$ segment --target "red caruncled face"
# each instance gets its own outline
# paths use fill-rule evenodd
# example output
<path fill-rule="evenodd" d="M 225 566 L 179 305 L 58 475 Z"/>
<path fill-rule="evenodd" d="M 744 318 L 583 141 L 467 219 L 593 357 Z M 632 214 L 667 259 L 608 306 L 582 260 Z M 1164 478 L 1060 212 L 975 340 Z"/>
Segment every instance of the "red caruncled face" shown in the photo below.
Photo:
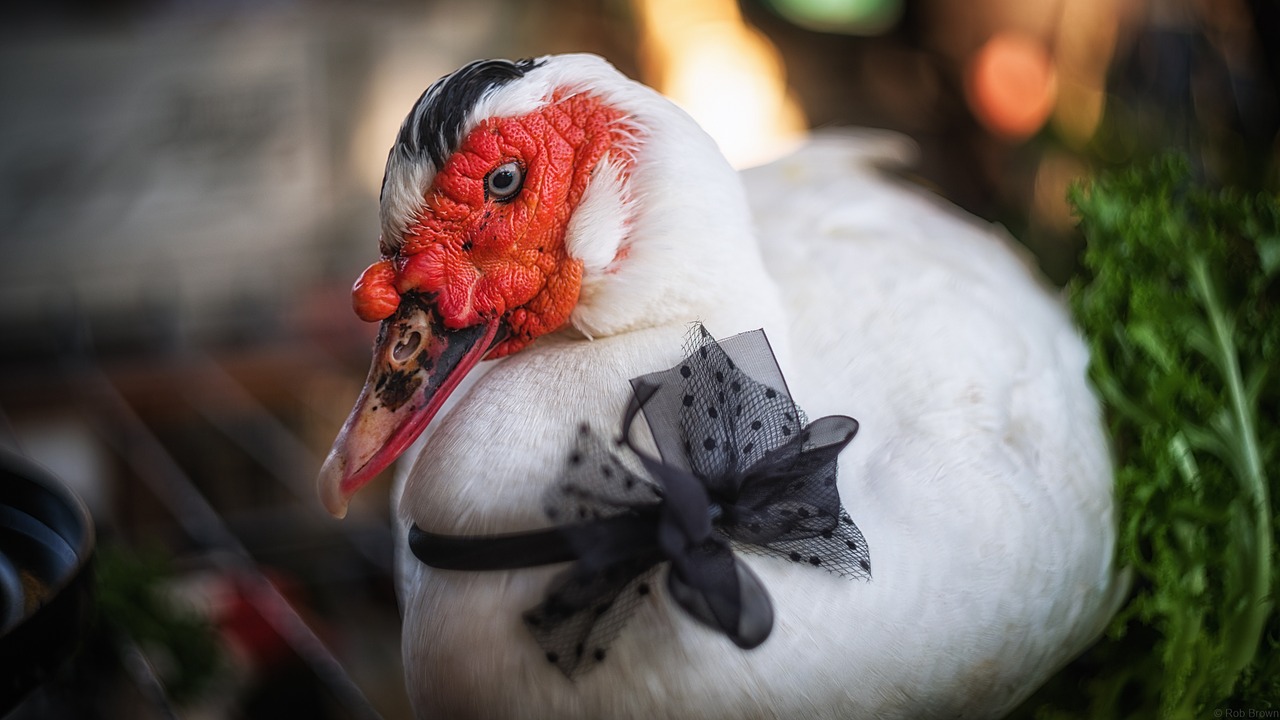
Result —
<path fill-rule="evenodd" d="M 577 301 L 583 265 L 567 254 L 564 242 L 565 230 L 598 161 L 622 140 L 621 113 L 589 95 L 572 95 L 525 116 L 484 120 L 468 135 L 438 173 L 425 197 L 423 211 L 410 223 L 399 251 L 368 269 L 354 289 L 354 307 L 363 320 L 376 321 L 390 316 L 398 304 L 397 295 L 414 291 L 433 296 L 442 323 L 451 330 L 503 318 L 510 334 L 486 356 L 493 359 L 517 351 L 536 337 L 563 326 Z"/>

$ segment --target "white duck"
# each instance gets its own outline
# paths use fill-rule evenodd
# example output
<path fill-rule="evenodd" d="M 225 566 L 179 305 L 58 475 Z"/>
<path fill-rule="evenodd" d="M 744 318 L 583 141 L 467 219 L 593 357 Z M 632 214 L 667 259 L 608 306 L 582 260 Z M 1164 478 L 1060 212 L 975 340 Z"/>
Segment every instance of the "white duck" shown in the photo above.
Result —
<path fill-rule="evenodd" d="M 369 380 L 320 475 L 321 496 L 339 517 L 353 492 L 410 447 L 467 373 L 471 376 L 420 448 L 396 501 L 401 538 L 412 523 L 436 533 L 488 534 L 548 527 L 540 501 L 561 472 L 578 423 L 615 428 L 630 396 L 629 378 L 675 365 L 691 321 L 701 321 L 718 338 L 764 327 L 797 402 L 812 417 L 842 413 L 859 419 L 862 431 L 840 457 L 838 490 L 871 547 L 874 579 L 855 582 L 779 558 L 746 557 L 773 599 L 776 617 L 771 637 L 748 651 L 691 619 L 658 591 L 630 619 L 599 667 L 570 681 L 546 662 L 520 616 L 541 600 L 556 567 L 484 572 L 433 570 L 400 550 L 405 677 L 417 713 L 423 718 L 733 718 L 984 717 L 1002 715 L 1095 637 L 1114 607 L 1112 475 L 1097 405 L 1085 381 L 1086 352 L 1062 308 L 997 231 L 875 173 L 876 162 L 902 159 L 906 144 L 892 137 L 820 138 L 791 158 L 745 174 L 747 188 L 696 123 L 670 102 L 591 55 L 565 55 L 527 61 L 474 63 L 437 82 L 417 101 L 391 152 L 382 191 L 382 256 L 355 285 L 355 307 L 363 319 L 384 321 Z"/>

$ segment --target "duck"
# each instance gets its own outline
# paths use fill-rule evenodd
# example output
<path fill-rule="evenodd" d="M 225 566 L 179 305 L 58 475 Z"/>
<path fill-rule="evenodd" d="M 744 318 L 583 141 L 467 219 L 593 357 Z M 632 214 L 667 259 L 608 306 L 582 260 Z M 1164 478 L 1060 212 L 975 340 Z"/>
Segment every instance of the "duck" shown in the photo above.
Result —
<path fill-rule="evenodd" d="M 1116 533 L 1111 460 L 1098 403 L 1086 379 L 1088 353 L 1061 300 L 1006 233 L 891 175 L 912 161 L 912 145 L 900 136 L 874 131 L 818 134 L 787 158 L 739 173 L 692 118 L 671 101 L 592 54 L 472 62 L 431 84 L 411 108 L 389 152 L 380 198 L 379 258 L 355 281 L 352 304 L 360 319 L 381 324 L 367 381 L 319 474 L 319 494 L 328 511 L 341 518 L 356 491 L 399 459 L 393 494 L 405 683 L 420 718 L 999 718 L 1100 635 L 1124 588 L 1112 560 Z M 522 616 L 541 601 L 563 565 L 475 571 L 431 567 L 414 556 L 404 539 L 415 527 L 446 537 L 494 536 L 547 529 L 544 498 L 560 481 L 576 427 L 615 428 L 632 400 L 631 379 L 678 365 L 694 323 L 718 339 L 763 329 L 793 399 L 809 416 L 852 415 L 860 430 L 838 458 L 837 491 L 870 547 L 872 575 L 857 582 L 775 556 L 743 556 L 773 602 L 773 628 L 766 641 L 746 650 L 679 609 L 660 585 L 635 609 L 597 667 L 571 679 L 546 662 Z"/>

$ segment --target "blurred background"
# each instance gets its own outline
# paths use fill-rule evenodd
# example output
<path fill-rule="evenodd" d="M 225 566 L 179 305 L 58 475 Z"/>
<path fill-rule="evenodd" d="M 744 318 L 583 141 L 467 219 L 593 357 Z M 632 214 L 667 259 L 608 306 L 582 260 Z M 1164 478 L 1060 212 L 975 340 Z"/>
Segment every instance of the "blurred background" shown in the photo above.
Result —
<path fill-rule="evenodd" d="M 8 3 L 0 13 L 0 444 L 50 468 L 86 502 L 96 522 L 98 611 L 75 659 L 13 712 L 14 718 L 129 718 L 408 717 L 399 657 L 399 624 L 392 582 L 387 479 L 361 493 L 345 522 L 330 520 L 314 495 L 313 478 L 364 377 L 374 330 L 350 311 L 349 285 L 377 255 L 377 195 L 387 149 L 405 113 L 427 83 L 472 59 L 589 50 L 672 97 L 703 123 L 738 167 L 778 158 L 812 129 L 858 125 L 895 129 L 915 139 L 921 155 L 906 177 L 1009 229 L 1057 284 L 1070 279 L 1081 246 L 1065 197 L 1068 184 L 1095 169 L 1130 162 L 1171 146 L 1185 149 L 1204 178 L 1260 191 L 1279 188 L 1280 4 L 1267 0 L 472 0 L 350 2 L 290 0 L 66 0 Z"/>

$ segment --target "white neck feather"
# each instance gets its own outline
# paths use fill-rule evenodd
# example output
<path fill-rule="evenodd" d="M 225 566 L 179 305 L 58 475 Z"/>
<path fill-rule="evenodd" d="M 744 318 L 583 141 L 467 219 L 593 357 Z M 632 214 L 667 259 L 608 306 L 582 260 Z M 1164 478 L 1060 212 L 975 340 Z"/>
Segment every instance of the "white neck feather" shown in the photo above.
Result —
<path fill-rule="evenodd" d="M 718 336 L 781 322 L 777 291 L 765 270 L 752 229 L 748 204 L 739 178 L 710 137 L 685 112 L 654 91 L 621 75 L 603 60 L 590 54 L 552 57 L 547 71 L 592 79 L 578 85 L 625 112 L 635 131 L 634 145 L 618 151 L 632 153 L 633 163 L 629 177 L 620 173 L 621 159 L 613 156 L 599 165 L 565 235 L 569 253 L 585 262 L 582 295 L 571 317 L 572 326 L 588 337 L 603 337 L 650 327 L 701 320 Z M 745 324 L 734 321 L 735 316 L 753 319 Z"/>

